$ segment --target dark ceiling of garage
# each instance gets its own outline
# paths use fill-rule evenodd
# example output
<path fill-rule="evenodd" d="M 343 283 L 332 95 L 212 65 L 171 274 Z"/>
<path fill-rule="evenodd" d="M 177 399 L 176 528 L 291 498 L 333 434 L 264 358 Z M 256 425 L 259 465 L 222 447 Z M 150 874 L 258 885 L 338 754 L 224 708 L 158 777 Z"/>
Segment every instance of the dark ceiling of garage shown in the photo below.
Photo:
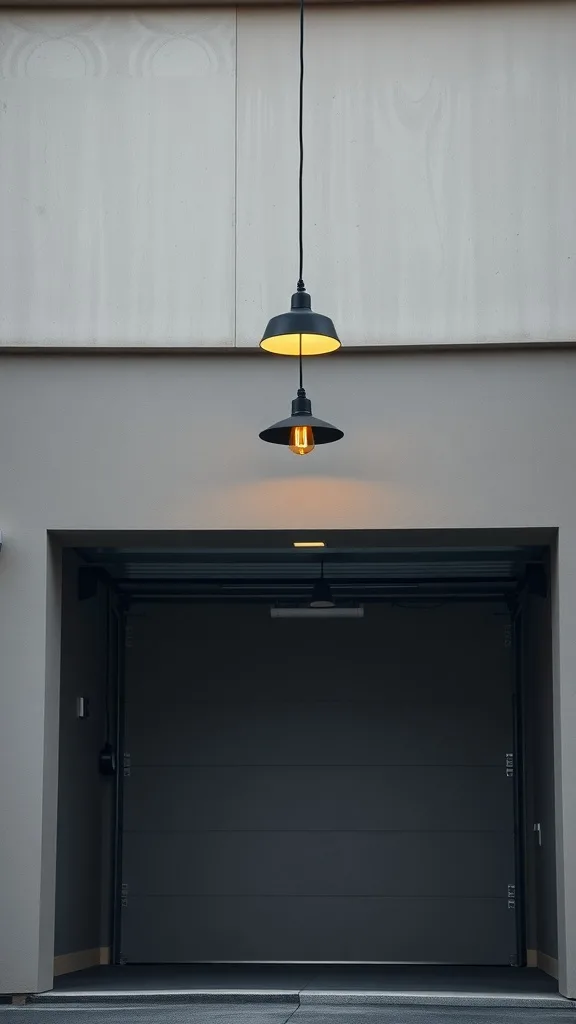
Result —
<path fill-rule="evenodd" d="M 508 546 L 490 548 L 385 548 L 381 547 L 301 549 L 286 546 L 279 548 L 77 548 L 88 576 L 98 575 L 109 581 L 119 592 L 136 599 L 162 598 L 207 601 L 306 602 L 314 584 L 323 572 L 338 602 L 379 601 L 402 596 L 428 599 L 435 597 L 491 597 L 514 592 L 527 583 L 539 590 L 545 586 L 547 553 L 544 547 Z"/>

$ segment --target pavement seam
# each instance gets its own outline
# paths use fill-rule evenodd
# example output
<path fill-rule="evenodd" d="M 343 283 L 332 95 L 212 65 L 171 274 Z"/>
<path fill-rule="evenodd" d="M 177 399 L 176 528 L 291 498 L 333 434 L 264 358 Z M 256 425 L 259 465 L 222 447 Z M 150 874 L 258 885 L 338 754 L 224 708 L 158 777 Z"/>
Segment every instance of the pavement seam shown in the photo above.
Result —
<path fill-rule="evenodd" d="M 288 1024 L 288 1023 L 299 1011 L 301 1007 L 300 992 L 298 992 L 298 1000 L 297 1004 L 295 1008 L 289 1015 L 284 1023 L 284 1024 Z"/>

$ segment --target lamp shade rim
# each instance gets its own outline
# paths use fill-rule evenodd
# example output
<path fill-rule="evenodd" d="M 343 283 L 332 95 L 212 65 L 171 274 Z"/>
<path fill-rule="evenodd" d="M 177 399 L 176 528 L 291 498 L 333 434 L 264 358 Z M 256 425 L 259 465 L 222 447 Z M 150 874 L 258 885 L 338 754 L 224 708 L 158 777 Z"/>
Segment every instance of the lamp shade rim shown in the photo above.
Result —
<path fill-rule="evenodd" d="M 344 435 L 343 431 L 329 423 L 309 414 L 295 414 L 281 420 L 260 432 L 259 437 L 266 442 L 285 445 L 289 445 L 291 432 L 294 427 L 307 425 L 313 429 L 315 445 L 330 443 L 341 439 Z"/>
<path fill-rule="evenodd" d="M 298 355 L 301 343 L 303 356 L 319 355 L 337 350 L 341 345 L 333 321 L 328 317 L 307 309 L 299 309 L 273 316 L 268 324 L 260 342 L 260 347 L 275 354 Z"/>

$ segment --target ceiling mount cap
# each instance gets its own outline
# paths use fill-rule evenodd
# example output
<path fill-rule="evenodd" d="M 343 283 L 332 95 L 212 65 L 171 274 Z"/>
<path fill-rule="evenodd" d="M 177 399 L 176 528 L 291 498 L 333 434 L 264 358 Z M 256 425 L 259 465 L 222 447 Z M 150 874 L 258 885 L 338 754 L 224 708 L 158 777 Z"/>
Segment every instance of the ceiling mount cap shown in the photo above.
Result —
<path fill-rule="evenodd" d="M 304 290 L 300 289 L 292 295 L 290 311 L 273 317 L 269 322 L 260 343 L 261 348 L 274 354 L 293 356 L 309 356 L 325 354 L 339 349 L 341 345 L 333 321 L 328 317 L 313 311 L 311 307 L 311 296 Z"/>
<path fill-rule="evenodd" d="M 305 289 L 301 289 L 292 294 L 291 299 L 291 311 L 302 310 L 306 310 L 311 311 L 311 296 Z"/>

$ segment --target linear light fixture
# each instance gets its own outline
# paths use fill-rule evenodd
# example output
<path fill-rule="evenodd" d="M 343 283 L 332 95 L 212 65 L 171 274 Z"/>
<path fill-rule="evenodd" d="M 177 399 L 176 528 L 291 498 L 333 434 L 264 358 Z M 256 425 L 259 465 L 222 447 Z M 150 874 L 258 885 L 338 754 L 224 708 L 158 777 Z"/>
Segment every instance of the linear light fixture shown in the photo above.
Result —
<path fill-rule="evenodd" d="M 323 548 L 326 546 L 324 541 L 293 541 L 293 548 Z"/>
<path fill-rule="evenodd" d="M 283 607 L 272 606 L 270 609 L 271 618 L 288 619 L 342 619 L 346 618 L 355 619 L 359 619 L 364 617 L 364 609 L 362 605 L 356 606 L 312 607 L 309 606 Z"/>

